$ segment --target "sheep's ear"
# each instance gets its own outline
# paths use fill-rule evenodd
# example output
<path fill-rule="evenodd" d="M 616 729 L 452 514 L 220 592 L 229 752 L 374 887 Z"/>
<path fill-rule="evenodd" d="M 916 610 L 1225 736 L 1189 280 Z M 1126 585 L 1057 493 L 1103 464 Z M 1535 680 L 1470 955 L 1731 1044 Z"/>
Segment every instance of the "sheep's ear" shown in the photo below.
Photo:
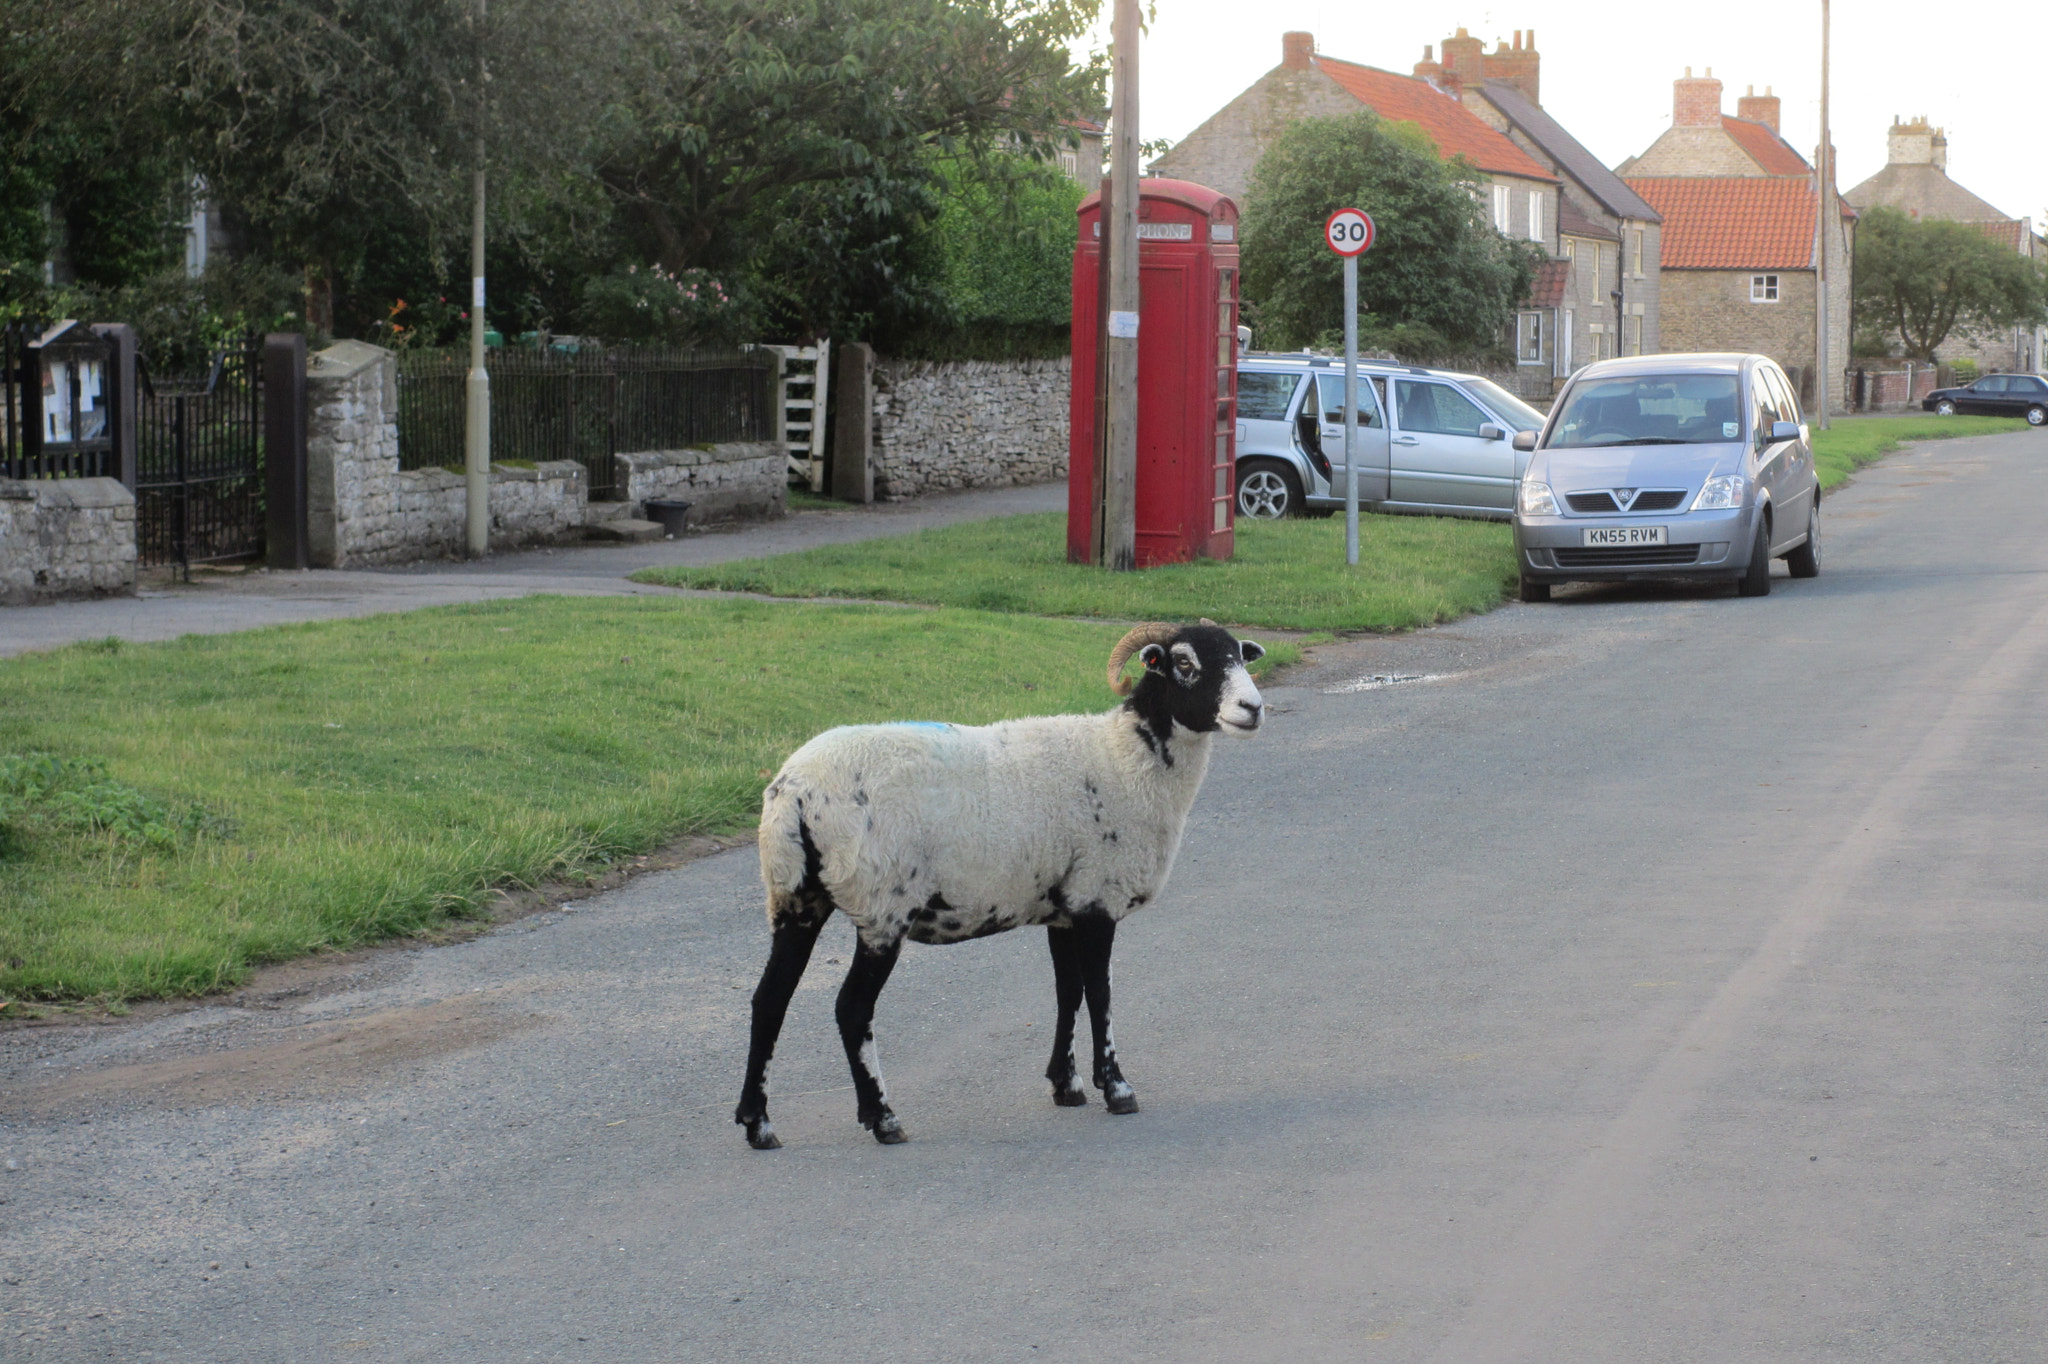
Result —
<path fill-rule="evenodd" d="M 1138 656 L 1147 671 L 1164 673 L 1166 669 L 1167 651 L 1164 646 L 1157 643 L 1144 645 Z"/>
<path fill-rule="evenodd" d="M 1242 660 L 1246 663 L 1251 663 L 1263 657 L 1266 652 L 1262 646 L 1251 640 L 1240 640 L 1239 645 Z"/>

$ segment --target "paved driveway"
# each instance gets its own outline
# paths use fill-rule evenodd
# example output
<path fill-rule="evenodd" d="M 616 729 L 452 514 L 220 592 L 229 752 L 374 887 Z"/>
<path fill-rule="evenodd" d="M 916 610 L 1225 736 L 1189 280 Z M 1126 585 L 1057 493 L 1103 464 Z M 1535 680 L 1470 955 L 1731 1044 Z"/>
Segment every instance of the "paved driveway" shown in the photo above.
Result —
<path fill-rule="evenodd" d="M 1938 444 L 1895 458 L 1829 502 L 1826 572 L 1757 601 L 1647 588 L 1580 591 L 1432 632 L 1330 648 L 1279 688 L 1271 731 L 1219 754 L 1172 887 L 1118 942 L 1118 1043 L 1145 1110 L 1134 1118 L 1053 1107 L 1040 1078 L 1053 1004 L 1046 949 L 1032 933 L 906 952 L 876 1020 L 884 1064 L 912 1141 L 882 1149 L 857 1128 L 829 1012 L 849 935 L 829 927 L 792 1014 L 772 1084 L 782 1152 L 752 1153 L 729 1118 L 765 935 L 750 852 L 722 854 L 453 947 L 373 955 L 312 989 L 127 1023 L 0 1034 L 0 1342 L 20 1360 L 1131 1361 L 2040 1361 L 2048 1334 L 2048 950 L 2044 945 L 2048 635 L 2047 448 L 2034 433 Z"/>

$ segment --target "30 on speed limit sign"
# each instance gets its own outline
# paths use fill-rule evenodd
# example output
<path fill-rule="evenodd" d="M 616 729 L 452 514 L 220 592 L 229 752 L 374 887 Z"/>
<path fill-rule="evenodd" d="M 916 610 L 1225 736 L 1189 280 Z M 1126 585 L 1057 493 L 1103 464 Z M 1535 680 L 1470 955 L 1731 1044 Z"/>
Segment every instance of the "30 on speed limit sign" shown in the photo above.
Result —
<path fill-rule="evenodd" d="M 1371 247 L 1375 234 L 1375 226 L 1369 215 L 1355 208 L 1342 208 L 1331 214 L 1325 226 L 1326 241 L 1331 250 L 1340 256 L 1350 257 L 1362 254 Z"/>

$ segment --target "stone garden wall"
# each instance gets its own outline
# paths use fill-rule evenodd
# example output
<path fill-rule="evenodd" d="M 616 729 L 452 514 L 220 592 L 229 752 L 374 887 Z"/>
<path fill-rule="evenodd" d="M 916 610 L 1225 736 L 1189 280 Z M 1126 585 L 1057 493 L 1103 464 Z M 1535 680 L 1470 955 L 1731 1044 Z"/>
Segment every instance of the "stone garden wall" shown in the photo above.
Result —
<path fill-rule="evenodd" d="M 445 469 L 400 470 L 395 359 L 388 350 L 347 340 L 312 356 L 308 382 L 309 537 L 315 566 L 340 567 L 396 563 L 463 554 L 466 548 L 466 478 Z M 637 512 L 650 496 L 692 501 L 692 522 L 779 516 L 787 509 L 784 458 L 773 444 L 738 443 L 684 450 L 619 455 L 618 478 Z M 581 539 L 589 500 L 587 471 L 576 461 L 548 461 L 527 469 L 494 464 L 491 475 L 489 539 L 493 550 Z"/>
<path fill-rule="evenodd" d="M 1068 466 L 1070 359 L 939 363 L 879 361 L 875 367 L 874 434 L 871 453 L 876 497 L 896 499 L 936 490 L 1038 483 L 1065 477 Z"/>
<path fill-rule="evenodd" d="M 97 477 L 17 481 L 0 479 L 0 604 L 19 605 L 64 598 L 132 595 L 135 589 L 137 553 L 134 495 L 115 478 Z"/>
<path fill-rule="evenodd" d="M 787 458 L 781 449 L 772 443 L 738 442 L 673 451 L 638 452 L 616 456 L 615 486 L 623 486 L 636 514 L 644 514 L 644 503 L 651 498 L 690 501 L 690 524 L 743 519 L 764 519 L 782 516 L 787 510 Z"/>

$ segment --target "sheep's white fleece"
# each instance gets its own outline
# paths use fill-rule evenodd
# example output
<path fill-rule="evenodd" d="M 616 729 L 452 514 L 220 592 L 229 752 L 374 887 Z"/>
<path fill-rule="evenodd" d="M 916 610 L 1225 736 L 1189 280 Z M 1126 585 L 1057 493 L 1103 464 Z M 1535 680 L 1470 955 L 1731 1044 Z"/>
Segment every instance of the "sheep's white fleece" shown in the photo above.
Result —
<path fill-rule="evenodd" d="M 868 940 L 946 942 L 1028 924 L 1067 922 L 1070 912 L 1097 911 L 1119 920 L 1157 894 L 1170 874 L 1188 813 L 1205 777 L 1211 736 L 1174 728 L 1170 767 L 1139 732 L 1137 716 L 1120 707 L 1105 713 L 1028 718 L 984 727 L 920 724 L 849 725 L 819 734 L 790 757 L 765 792 L 759 850 L 772 920 L 788 904 L 806 876 L 800 824 L 819 853 L 823 885 Z"/>

